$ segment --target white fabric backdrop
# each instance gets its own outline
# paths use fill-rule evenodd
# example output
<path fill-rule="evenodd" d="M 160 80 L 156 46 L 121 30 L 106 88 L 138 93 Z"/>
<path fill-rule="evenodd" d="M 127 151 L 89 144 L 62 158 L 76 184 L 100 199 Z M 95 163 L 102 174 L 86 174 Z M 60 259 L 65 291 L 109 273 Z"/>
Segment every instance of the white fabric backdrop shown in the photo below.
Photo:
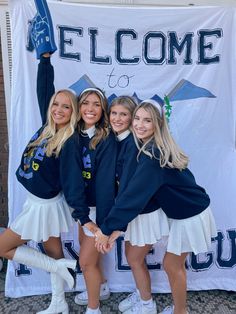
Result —
<path fill-rule="evenodd" d="M 236 216 L 235 212 L 236 204 L 235 193 L 236 181 L 236 101 L 234 92 L 236 69 L 236 49 L 235 45 L 236 15 L 235 8 L 213 7 L 158 8 L 152 7 L 115 7 L 82 5 L 48 2 L 54 23 L 56 41 L 59 48 L 52 58 L 55 69 L 55 84 L 57 89 L 70 86 L 76 82 L 85 74 L 98 86 L 106 91 L 107 96 L 136 93 L 140 99 L 149 98 L 156 94 L 163 99 L 165 94 L 169 94 L 182 79 L 186 80 L 185 85 L 188 90 L 177 88 L 177 94 L 181 100 L 171 100 L 172 110 L 170 121 L 170 127 L 175 138 L 190 157 L 190 166 L 199 184 L 205 187 L 211 198 L 211 206 L 215 216 L 218 230 L 218 237 L 212 243 L 212 250 L 206 254 L 196 257 L 192 255 L 188 260 L 188 290 L 215 289 L 236 290 Z M 36 96 L 36 81 L 37 61 L 34 53 L 26 52 L 27 21 L 35 15 L 34 1 L 10 0 L 12 29 L 13 57 L 12 93 L 10 125 L 9 206 L 10 223 L 19 212 L 25 197 L 25 191 L 15 179 L 15 171 L 19 163 L 22 151 L 32 134 L 40 125 L 40 119 Z M 11 297 L 45 293 L 50 290 L 49 277 L 45 272 L 10 262 L 8 267 L 5 294 Z M 106 273 L 112 291 L 131 291 L 135 286 L 126 262 L 123 250 L 123 241 L 118 241 L 117 246 L 110 254 L 105 257 Z M 169 292 L 169 287 L 165 273 L 160 267 L 164 249 L 161 245 L 156 245 L 147 260 L 151 271 L 153 292 Z M 77 226 L 71 232 L 63 237 L 66 256 L 74 256 L 79 250 L 77 239 Z M 172 48 L 174 37 L 180 43 L 184 38 L 189 39 L 178 52 Z M 78 275 L 77 290 L 83 289 L 84 285 L 82 276 Z M 90 35 L 97 31 L 96 40 L 91 43 Z M 118 30 L 122 32 L 120 49 L 118 38 Z M 80 52 L 80 61 L 74 58 Z M 196 86 L 205 89 L 200 91 Z M 65 26 L 72 29 L 66 31 Z M 175 59 L 171 58 L 172 51 Z M 145 53 L 145 41 L 147 49 Z"/>

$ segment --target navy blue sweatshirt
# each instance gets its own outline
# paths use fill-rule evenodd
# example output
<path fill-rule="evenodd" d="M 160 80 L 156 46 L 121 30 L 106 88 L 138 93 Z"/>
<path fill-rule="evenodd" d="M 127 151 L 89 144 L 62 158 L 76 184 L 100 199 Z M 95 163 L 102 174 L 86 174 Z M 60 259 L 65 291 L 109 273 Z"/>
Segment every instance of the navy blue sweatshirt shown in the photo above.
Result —
<path fill-rule="evenodd" d="M 96 206 L 97 218 L 97 224 L 99 225 L 107 215 L 108 212 L 114 203 L 115 191 L 115 173 L 116 151 L 117 147 L 115 138 L 112 132 L 107 139 L 98 144 L 95 150 L 89 150 L 89 143 L 90 139 L 86 136 L 74 134 L 72 138 L 76 138 L 75 148 L 71 142 L 71 154 L 75 155 L 77 159 L 73 162 L 68 149 L 66 152 L 68 152 L 67 173 L 74 172 L 69 176 L 70 180 L 63 179 L 62 183 L 66 190 L 63 190 L 66 199 L 68 203 L 75 211 L 71 214 L 75 220 L 79 220 L 82 225 L 90 221 L 89 214 L 89 206 Z M 37 86 L 37 93 L 40 110 L 43 122 L 46 122 L 46 113 L 50 99 L 54 91 L 54 70 L 51 64 L 50 58 L 41 57 L 38 69 Z M 67 191 L 73 188 L 73 193 L 69 195 Z M 80 173 L 79 171 L 78 166 L 81 167 Z M 76 177 L 78 177 L 78 181 L 76 183 Z M 74 186 L 69 186 L 71 182 Z M 79 163 L 76 167 L 75 163 Z M 81 177 L 84 180 L 81 182 Z"/>
<path fill-rule="evenodd" d="M 81 211 L 87 211 L 88 209 L 84 195 L 84 182 L 81 171 L 82 166 L 78 148 L 79 142 L 79 136 L 76 131 L 64 144 L 58 158 L 53 155 L 49 157 L 46 156 L 45 151 L 46 140 L 42 141 L 37 147 L 29 147 L 29 143 L 24 151 L 19 168 L 18 168 L 16 173 L 18 181 L 31 193 L 38 197 L 45 199 L 49 199 L 55 197 L 62 190 L 68 203 L 71 207 L 76 209 L 80 208 Z M 54 73 L 53 68 L 50 63 L 50 58 L 41 58 L 38 69 L 37 88 L 37 93 L 42 121 L 44 123 L 46 118 L 49 102 L 51 97 L 54 92 L 54 84 L 53 86 Z M 43 126 L 35 134 L 30 141 L 30 143 L 37 139 L 43 130 L 45 126 Z"/>
<path fill-rule="evenodd" d="M 81 171 L 81 162 L 79 154 L 78 145 L 79 136 L 75 132 L 64 144 L 57 159 L 55 156 L 47 157 L 45 153 L 45 147 L 46 141 L 43 141 L 41 144 L 34 148 L 27 146 L 23 154 L 20 165 L 16 173 L 18 181 L 31 193 L 39 198 L 48 199 L 52 198 L 59 194 L 62 191 L 69 206 L 75 209 L 79 209 L 82 211 L 87 211 L 88 209 L 84 194 L 84 183 Z M 30 142 L 34 140 L 40 135 L 43 128 L 41 128 L 35 135 Z"/>
<path fill-rule="evenodd" d="M 85 193 L 88 206 L 92 207 L 96 207 L 96 222 L 99 227 L 102 224 L 105 218 L 108 214 L 114 203 L 115 195 L 115 171 L 117 152 L 117 142 L 114 134 L 110 132 L 109 136 L 105 139 L 98 143 L 95 149 L 90 149 L 89 144 L 91 140 L 87 134 L 80 133 L 80 141 L 79 145 L 83 163 L 83 167 L 82 171 L 85 182 Z M 75 210 L 72 214 L 73 218 L 79 219 L 82 225 L 90 221 L 89 212 L 85 213 L 79 210 Z"/>
<path fill-rule="evenodd" d="M 187 169 L 181 171 L 177 169 L 173 169 L 166 167 L 160 167 L 159 159 L 151 158 L 143 153 L 141 153 L 136 170 L 129 183 L 126 189 L 123 193 L 119 193 L 116 202 L 101 227 L 102 233 L 109 235 L 115 230 L 123 230 L 138 214 L 148 212 L 148 206 L 158 209 L 159 205 L 169 218 L 178 219 L 185 219 L 199 214 L 209 206 L 210 200 L 204 189 L 196 184 L 193 174 Z M 155 155 L 159 158 L 159 150 L 155 149 Z"/>
<path fill-rule="evenodd" d="M 118 142 L 120 144 L 118 144 L 120 149 L 119 150 L 117 162 L 117 176 L 119 180 L 119 183 L 118 196 L 124 192 L 131 179 L 135 172 L 138 165 L 137 157 L 138 155 L 138 149 L 135 143 L 134 138 L 132 132 L 129 136 L 122 140 Z M 157 201 L 158 200 L 153 201 L 153 199 L 150 199 L 149 201 L 143 209 L 139 214 L 146 214 L 151 212 L 159 208 L 160 206 Z M 119 137 L 118 135 L 118 139 L 119 141 Z"/>
<path fill-rule="evenodd" d="M 119 140 L 119 135 L 118 138 L 118 153 L 116 167 L 116 176 L 118 183 L 118 194 L 125 190 L 125 189 L 129 183 L 129 182 L 135 171 L 137 166 L 137 160 L 138 150 L 134 141 L 133 135 L 131 132 L 128 136 L 121 140 Z"/>

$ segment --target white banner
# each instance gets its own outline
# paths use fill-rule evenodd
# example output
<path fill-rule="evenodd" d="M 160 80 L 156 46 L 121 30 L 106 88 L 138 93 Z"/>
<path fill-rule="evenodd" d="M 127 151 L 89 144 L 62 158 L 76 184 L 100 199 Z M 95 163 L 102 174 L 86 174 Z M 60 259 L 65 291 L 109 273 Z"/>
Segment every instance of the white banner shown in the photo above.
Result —
<path fill-rule="evenodd" d="M 236 290 L 236 200 L 234 196 L 236 188 L 236 102 L 235 94 L 236 60 L 235 34 L 236 30 L 236 8 L 212 7 L 121 7 L 70 4 L 55 2 L 48 2 L 53 19 L 56 42 L 58 47 L 52 58 L 55 69 L 55 89 L 69 87 L 84 79 L 84 74 L 97 86 L 105 90 L 108 97 L 136 94 L 139 99 L 155 97 L 162 103 L 165 95 L 169 95 L 171 107 L 170 128 L 176 140 L 190 157 L 190 166 L 199 184 L 205 187 L 211 198 L 211 206 L 216 219 L 218 235 L 212 242 L 212 250 L 206 254 L 197 256 L 191 255 L 187 261 L 189 290 L 215 289 Z M 25 197 L 25 191 L 16 180 L 15 175 L 23 149 L 31 136 L 40 125 L 40 118 L 36 96 L 36 83 L 37 61 L 34 53 L 26 51 L 27 23 L 36 13 L 33 1 L 10 0 L 12 29 L 13 53 L 12 97 L 10 121 L 9 213 L 11 222 L 20 211 Z M 44 272 L 11 262 L 8 267 L 5 294 L 11 297 L 45 293 L 50 290 L 49 275 Z M 105 256 L 106 274 L 112 291 L 129 291 L 134 289 L 134 282 L 126 261 L 123 249 L 124 242 L 120 239 L 116 247 L 109 255 Z M 169 292 L 169 285 L 161 264 L 164 250 L 160 245 L 156 245 L 147 258 L 152 278 L 152 287 L 154 292 Z M 76 225 L 71 233 L 63 236 L 65 255 L 76 257 L 79 251 Z M 77 290 L 83 289 L 84 285 L 81 274 L 77 274 Z"/>

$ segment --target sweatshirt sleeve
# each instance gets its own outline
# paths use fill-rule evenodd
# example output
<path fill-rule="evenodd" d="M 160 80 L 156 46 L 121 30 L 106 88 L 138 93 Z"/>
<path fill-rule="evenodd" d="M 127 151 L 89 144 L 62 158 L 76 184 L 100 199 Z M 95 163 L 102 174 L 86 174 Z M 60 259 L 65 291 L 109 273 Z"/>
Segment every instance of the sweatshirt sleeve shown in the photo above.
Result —
<path fill-rule="evenodd" d="M 102 232 L 106 235 L 110 235 L 113 231 L 118 230 L 126 230 L 128 223 L 141 213 L 149 201 L 155 194 L 162 184 L 162 171 L 159 164 L 159 160 L 153 158 L 153 159 L 142 153 L 135 172 L 133 176 L 130 180 L 127 187 L 122 193 L 118 193 L 115 204 L 112 208 L 101 227 Z"/>
<path fill-rule="evenodd" d="M 66 200 L 69 206 L 73 209 L 72 216 L 76 221 L 79 220 L 82 225 L 90 221 L 89 214 L 89 208 L 86 201 L 85 194 L 85 186 L 84 181 L 82 175 L 81 164 L 81 160 L 79 154 L 78 141 L 78 137 L 74 135 L 75 136 L 70 137 L 66 142 L 63 147 L 60 156 L 60 174 L 62 189 Z"/>
<path fill-rule="evenodd" d="M 117 147 L 117 143 L 114 134 L 110 133 L 109 137 L 103 142 L 102 142 L 96 157 L 96 183 L 95 187 L 96 191 L 96 211 L 97 215 L 96 220 L 98 225 L 101 225 L 105 218 L 108 214 L 114 203 L 115 197 L 116 188 L 115 177 L 116 167 Z"/>
<path fill-rule="evenodd" d="M 124 157 L 123 161 L 121 177 L 120 176 L 118 192 L 120 195 L 126 188 L 130 181 L 130 180 L 134 174 L 138 164 L 137 160 L 138 150 L 135 144 L 132 135 L 132 137 L 129 142 L 124 153 Z"/>
<path fill-rule="evenodd" d="M 55 92 L 54 83 L 54 71 L 53 67 L 51 63 L 50 57 L 46 58 L 42 56 L 41 55 L 40 60 L 40 61 L 38 65 L 37 80 L 37 95 L 40 112 L 43 126 L 46 122 L 47 118 L 47 113 L 49 105 L 50 100 L 52 96 Z"/>

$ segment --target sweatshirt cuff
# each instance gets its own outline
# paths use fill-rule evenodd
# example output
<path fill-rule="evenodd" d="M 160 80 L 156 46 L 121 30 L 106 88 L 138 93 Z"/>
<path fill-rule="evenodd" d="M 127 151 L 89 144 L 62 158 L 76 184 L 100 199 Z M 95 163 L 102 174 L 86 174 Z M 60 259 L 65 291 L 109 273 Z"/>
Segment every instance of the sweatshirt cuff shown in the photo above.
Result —
<path fill-rule="evenodd" d="M 91 220 L 88 216 L 86 217 L 85 217 L 81 219 L 79 219 L 81 226 L 82 226 L 87 223 L 92 221 Z"/>
<path fill-rule="evenodd" d="M 91 221 L 91 220 L 88 215 L 83 217 L 82 218 L 78 217 L 78 215 L 75 209 L 72 213 L 72 215 L 73 219 L 77 222 L 78 220 L 82 226 L 87 223 Z"/>
<path fill-rule="evenodd" d="M 51 64 L 51 58 L 49 57 L 44 57 L 42 54 L 40 57 L 40 63 L 43 64 Z"/>
<path fill-rule="evenodd" d="M 112 234 L 113 230 L 112 230 L 107 227 L 105 227 L 107 226 L 103 224 L 100 228 L 102 232 L 104 235 L 109 236 Z"/>

